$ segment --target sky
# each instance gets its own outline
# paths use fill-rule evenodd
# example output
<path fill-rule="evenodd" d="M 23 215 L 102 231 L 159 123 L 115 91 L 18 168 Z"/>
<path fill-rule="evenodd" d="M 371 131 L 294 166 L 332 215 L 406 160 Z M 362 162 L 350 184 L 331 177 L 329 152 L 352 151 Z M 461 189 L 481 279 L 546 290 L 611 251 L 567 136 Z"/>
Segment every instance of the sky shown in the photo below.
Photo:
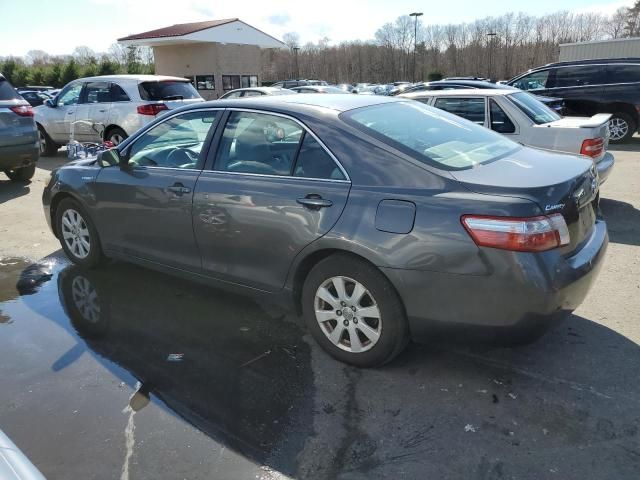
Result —
<path fill-rule="evenodd" d="M 280 39 L 287 32 L 298 32 L 302 44 L 326 37 L 334 44 L 347 40 L 365 40 L 373 38 L 376 30 L 385 23 L 395 20 L 398 16 L 417 11 L 424 13 L 423 23 L 462 23 L 489 16 L 496 16 L 515 10 L 534 15 L 542 15 L 563 9 L 578 12 L 592 11 L 610 14 L 620 7 L 632 5 L 633 0 L 540 0 L 514 3 L 491 0 L 456 0 L 454 9 L 450 3 L 414 0 L 324 0 L 317 2 L 294 0 L 248 0 L 238 1 L 200 0 L 0 0 L 1 18 L 17 20 L 3 23 L 0 29 L 0 56 L 16 55 L 21 56 L 31 49 L 43 50 L 51 54 L 70 54 L 76 46 L 85 45 L 97 52 L 105 52 L 119 37 L 180 23 L 236 17 Z"/>

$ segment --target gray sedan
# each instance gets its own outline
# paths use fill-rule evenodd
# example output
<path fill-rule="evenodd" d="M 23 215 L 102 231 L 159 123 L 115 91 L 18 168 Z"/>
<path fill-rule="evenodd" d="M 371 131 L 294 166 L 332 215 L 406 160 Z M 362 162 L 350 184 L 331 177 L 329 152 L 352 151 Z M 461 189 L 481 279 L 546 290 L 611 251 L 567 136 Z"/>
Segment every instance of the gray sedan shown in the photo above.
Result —
<path fill-rule="evenodd" d="M 308 328 L 320 345 L 337 359 L 363 367 L 385 364 L 400 352 L 410 339 L 427 340 L 435 330 L 454 327 L 511 330 L 515 336 L 534 335 L 581 304 L 600 266 L 609 240 L 599 207 L 598 174 L 590 159 L 527 148 L 462 118 L 413 101 L 377 96 L 296 94 L 287 96 L 210 102 L 186 107 L 163 116 L 96 160 L 74 162 L 55 171 L 43 195 L 45 216 L 69 258 L 80 265 L 95 266 L 105 257 L 116 258 L 215 285 L 287 301 L 303 313 Z"/>

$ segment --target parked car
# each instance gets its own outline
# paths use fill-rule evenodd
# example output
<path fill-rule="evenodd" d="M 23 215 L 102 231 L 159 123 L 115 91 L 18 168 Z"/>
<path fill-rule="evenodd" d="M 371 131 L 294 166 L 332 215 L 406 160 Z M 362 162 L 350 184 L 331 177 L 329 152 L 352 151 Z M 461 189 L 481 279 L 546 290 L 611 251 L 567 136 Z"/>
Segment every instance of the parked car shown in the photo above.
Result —
<path fill-rule="evenodd" d="M 340 94 L 346 94 L 351 93 L 339 88 L 331 86 L 309 86 L 295 87 L 291 89 L 293 91 L 297 93 L 307 93 Z"/>
<path fill-rule="evenodd" d="M 341 83 L 343 84 L 338 84 L 337 83 L 336 88 L 338 88 L 349 93 L 353 93 L 354 85 L 347 83 Z"/>
<path fill-rule="evenodd" d="M 159 118 L 95 160 L 76 161 L 55 170 L 43 194 L 44 215 L 69 259 L 82 266 L 97 265 L 105 255 L 222 286 L 292 302 L 302 311 L 309 330 L 322 347 L 337 359 L 359 366 L 376 366 L 392 360 L 411 339 L 429 339 L 432 326 L 496 328 L 516 332 L 550 325 L 581 304 L 598 271 L 608 243 L 606 224 L 600 215 L 597 172 L 591 159 L 528 148 L 471 122 L 418 102 L 379 96 L 303 94 L 232 101 L 222 100 L 185 107 Z"/>
<path fill-rule="evenodd" d="M 640 103 L 640 58 L 616 59 L 587 60 L 555 63 L 533 69 L 510 80 L 507 84 L 535 94 L 550 97 L 561 97 L 564 101 L 566 114 L 577 116 L 590 116 L 600 113 L 612 113 L 609 123 L 610 139 L 612 143 L 620 143 L 629 140 L 640 126 L 638 107 Z"/>
<path fill-rule="evenodd" d="M 268 95 L 289 95 L 295 93 L 291 90 L 283 88 L 271 87 L 252 87 L 250 88 L 246 88 L 236 89 L 228 92 L 221 96 L 220 99 L 235 98 L 245 98 Z"/>
<path fill-rule="evenodd" d="M 42 155 L 54 155 L 61 146 L 66 144 L 72 139 L 82 142 L 99 142 L 105 139 L 117 145 L 141 127 L 149 123 L 161 114 L 187 104 L 204 101 L 188 80 L 184 78 L 154 75 L 110 75 L 77 79 L 67 84 L 55 98 L 34 110 L 40 138 Z"/>
<path fill-rule="evenodd" d="M 45 92 L 50 91 L 54 89 L 54 87 L 50 86 L 31 85 L 33 86 L 17 87 L 16 90 L 18 93 L 22 93 L 24 91 L 34 91 Z"/>
<path fill-rule="evenodd" d="M 600 184 L 606 180 L 614 166 L 614 156 L 606 151 L 608 146 L 608 128 L 609 114 L 598 114 L 590 118 L 570 117 L 563 118 L 539 101 L 535 96 L 517 89 L 466 89 L 464 90 L 443 90 L 414 92 L 400 96 L 419 101 L 454 114 L 502 134 L 516 141 L 529 146 L 592 157 L 598 169 Z"/>
<path fill-rule="evenodd" d="M 38 91 L 27 91 L 29 90 L 20 92 L 20 95 L 33 107 L 39 106 L 43 104 L 46 100 L 50 100 L 52 97 L 44 92 Z"/>
<path fill-rule="evenodd" d="M 33 116 L 33 108 L 14 89 L 6 78 L 0 73 L 0 169 L 13 181 L 27 181 L 33 177 L 39 155 L 37 131 Z"/>
<path fill-rule="evenodd" d="M 277 82 L 271 85 L 272 87 L 289 89 L 300 86 L 316 85 L 321 86 L 325 86 L 329 84 L 325 81 L 317 80 L 302 79 L 296 80 L 288 80 Z"/>

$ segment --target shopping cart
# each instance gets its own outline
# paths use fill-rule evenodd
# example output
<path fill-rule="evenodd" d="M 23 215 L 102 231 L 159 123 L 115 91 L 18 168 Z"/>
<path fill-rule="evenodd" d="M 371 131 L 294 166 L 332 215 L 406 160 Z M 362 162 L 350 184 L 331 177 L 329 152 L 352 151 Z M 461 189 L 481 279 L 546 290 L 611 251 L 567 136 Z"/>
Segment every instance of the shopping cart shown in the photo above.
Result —
<path fill-rule="evenodd" d="M 105 125 L 101 123 L 97 123 L 85 120 L 79 120 L 72 123 L 70 135 L 70 140 L 67 146 L 67 157 L 72 160 L 96 158 L 99 152 L 113 148 L 115 145 L 110 141 L 103 141 L 99 143 L 91 142 L 80 142 L 74 139 L 75 135 L 75 130 L 77 126 L 86 127 L 93 131 L 102 139 L 105 128 Z"/>

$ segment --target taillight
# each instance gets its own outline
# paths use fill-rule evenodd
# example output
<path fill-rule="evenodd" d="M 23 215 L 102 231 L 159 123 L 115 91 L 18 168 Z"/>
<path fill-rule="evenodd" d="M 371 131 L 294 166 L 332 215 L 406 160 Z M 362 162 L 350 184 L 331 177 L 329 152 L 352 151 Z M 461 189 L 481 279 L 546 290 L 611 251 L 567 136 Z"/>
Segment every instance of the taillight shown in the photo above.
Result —
<path fill-rule="evenodd" d="M 470 215 L 464 215 L 461 220 L 464 227 L 477 245 L 481 246 L 521 252 L 541 252 L 569 244 L 570 236 L 564 217 L 560 214 L 553 214 L 548 216 L 527 217 L 525 218 Z"/>
<path fill-rule="evenodd" d="M 34 115 L 33 109 L 32 106 L 28 105 L 23 105 L 19 106 L 9 107 L 13 112 L 20 116 L 25 117 L 33 117 Z"/>
<path fill-rule="evenodd" d="M 604 138 L 596 138 L 594 139 L 587 139 L 583 141 L 580 152 L 582 155 L 586 155 L 592 157 L 597 157 L 602 154 L 604 147 Z"/>
<path fill-rule="evenodd" d="M 158 104 L 146 104 L 138 106 L 137 109 L 138 114 L 145 115 L 156 115 L 162 111 L 169 109 L 165 104 L 160 103 Z"/>

